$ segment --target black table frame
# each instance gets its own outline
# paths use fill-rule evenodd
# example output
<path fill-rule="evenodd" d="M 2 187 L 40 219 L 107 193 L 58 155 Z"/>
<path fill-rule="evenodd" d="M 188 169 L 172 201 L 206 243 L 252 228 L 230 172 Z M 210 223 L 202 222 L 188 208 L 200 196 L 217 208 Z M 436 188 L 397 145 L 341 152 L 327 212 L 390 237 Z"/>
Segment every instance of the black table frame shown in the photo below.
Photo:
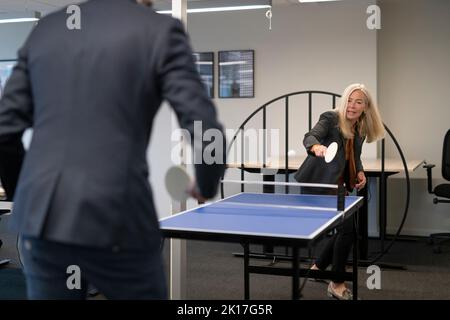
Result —
<path fill-rule="evenodd" d="M 384 175 L 382 171 L 368 171 L 364 173 L 368 179 L 375 178 L 379 178 L 379 193 L 378 200 L 379 226 L 380 230 L 379 234 L 381 251 L 384 251 L 384 241 L 386 240 L 387 214 L 387 183 L 388 177 L 399 173 L 401 171 L 384 171 Z M 358 224 L 359 243 L 358 247 L 360 260 L 368 260 L 368 188 L 367 186 L 358 192 L 358 196 L 364 196 L 364 202 L 360 210 Z M 261 174 L 261 168 L 249 168 L 245 167 L 243 171 L 240 167 L 235 168 L 241 170 L 241 176 L 244 170 L 249 173 L 256 173 Z M 263 193 L 274 193 L 275 189 L 274 185 L 263 185 Z M 275 175 L 263 175 L 263 182 L 275 182 Z M 274 252 L 269 248 L 274 245 L 268 244 L 265 248 L 263 254 Z M 287 171 L 283 168 L 279 168 L 276 174 L 285 175 Z M 293 169 L 287 169 L 288 175 L 298 171 Z M 241 192 L 244 192 L 244 185 L 241 185 Z M 288 192 L 288 186 L 286 186 L 286 192 Z M 243 180 L 242 175 L 241 178 Z"/>
<path fill-rule="evenodd" d="M 220 233 L 191 230 L 181 230 L 161 227 L 162 236 L 165 238 L 171 238 L 191 240 L 200 240 L 220 242 L 229 242 L 240 243 L 244 249 L 244 297 L 247 301 L 250 297 L 250 273 L 266 274 L 292 277 L 292 299 L 297 300 L 300 296 L 299 288 L 300 284 L 300 277 L 312 277 L 318 279 L 332 279 L 336 273 L 331 271 L 319 271 L 300 268 L 300 264 L 299 249 L 305 247 L 310 248 L 330 231 L 336 227 L 338 223 L 342 222 L 341 218 L 331 225 L 314 239 L 301 239 L 247 235 Z M 260 266 L 250 265 L 250 244 L 274 245 L 291 247 L 293 255 L 291 268 L 282 268 L 271 266 Z M 352 264 L 352 272 L 345 272 L 344 277 L 346 281 L 352 281 L 353 287 L 353 299 L 357 301 L 358 293 L 358 252 L 357 247 L 359 235 L 359 230 L 355 227 L 358 223 L 358 213 L 365 200 L 361 199 L 354 204 L 346 213 L 346 219 L 353 219 L 353 229 L 355 245 L 353 251 L 354 258 Z"/>

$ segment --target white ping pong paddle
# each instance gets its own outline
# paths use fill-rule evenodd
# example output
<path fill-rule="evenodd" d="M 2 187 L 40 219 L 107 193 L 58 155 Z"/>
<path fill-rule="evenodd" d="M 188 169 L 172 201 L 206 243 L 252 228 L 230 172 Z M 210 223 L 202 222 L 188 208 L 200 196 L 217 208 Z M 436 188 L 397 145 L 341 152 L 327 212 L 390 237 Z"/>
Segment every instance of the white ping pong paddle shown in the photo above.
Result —
<path fill-rule="evenodd" d="M 336 142 L 332 142 L 327 148 L 327 150 L 325 156 L 325 161 L 326 163 L 330 163 L 334 158 L 338 150 L 338 145 Z"/>
<path fill-rule="evenodd" d="M 191 178 L 184 167 L 180 166 L 172 166 L 167 172 L 165 178 L 165 182 L 166 188 L 168 192 L 172 199 L 179 202 L 183 202 L 187 200 L 190 196 L 188 190 L 190 186 L 191 182 Z"/>

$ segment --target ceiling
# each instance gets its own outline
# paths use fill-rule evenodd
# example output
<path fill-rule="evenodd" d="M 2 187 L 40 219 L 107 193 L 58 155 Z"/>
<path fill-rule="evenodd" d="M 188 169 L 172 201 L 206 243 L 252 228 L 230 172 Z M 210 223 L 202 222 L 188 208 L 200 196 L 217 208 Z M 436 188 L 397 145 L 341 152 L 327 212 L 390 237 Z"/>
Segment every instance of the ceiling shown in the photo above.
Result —
<path fill-rule="evenodd" d="M 9 12 L 29 10 L 32 11 L 39 11 L 44 14 L 72 4 L 80 3 L 86 0 L 0 0 L 0 12 Z M 298 4 L 298 0 L 272 0 L 273 5 Z M 171 2 L 171 0 L 154 0 L 155 3 L 163 2 L 164 3 Z M 195 0 L 187 0 L 190 1 L 197 1 Z"/>

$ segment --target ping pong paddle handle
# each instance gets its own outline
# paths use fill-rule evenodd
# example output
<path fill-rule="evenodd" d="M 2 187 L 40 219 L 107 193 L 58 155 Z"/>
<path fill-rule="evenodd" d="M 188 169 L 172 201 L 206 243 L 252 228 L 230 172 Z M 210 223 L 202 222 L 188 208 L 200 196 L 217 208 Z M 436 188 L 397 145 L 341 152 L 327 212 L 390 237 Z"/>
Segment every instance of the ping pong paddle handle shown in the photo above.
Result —
<path fill-rule="evenodd" d="M 189 186 L 188 192 L 191 197 L 197 200 L 199 204 L 202 204 L 206 202 L 206 200 L 201 194 L 195 181 L 196 180 L 192 180 Z"/>
<path fill-rule="evenodd" d="M 327 148 L 326 146 L 320 144 L 316 144 L 312 146 L 310 150 L 316 157 L 325 157 L 326 152 Z"/>

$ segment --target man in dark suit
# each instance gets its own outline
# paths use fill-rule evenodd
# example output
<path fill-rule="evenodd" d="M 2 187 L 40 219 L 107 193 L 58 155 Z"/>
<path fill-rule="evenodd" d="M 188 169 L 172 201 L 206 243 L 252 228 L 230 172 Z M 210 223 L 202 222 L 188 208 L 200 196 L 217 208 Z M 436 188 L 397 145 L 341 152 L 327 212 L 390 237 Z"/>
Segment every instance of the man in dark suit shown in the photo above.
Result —
<path fill-rule="evenodd" d="M 215 108 L 206 93 L 194 65 L 191 48 L 181 23 L 176 19 L 158 14 L 134 0 L 92 0 L 81 4 L 81 30 L 69 30 L 65 24 L 68 16 L 64 10 L 45 16 L 34 29 L 18 54 L 18 62 L 7 84 L 0 105 L 0 160 L 6 155 L 14 161 L 14 169 L 0 170 L 7 186 L 14 184 L 23 152 L 21 136 L 26 128 L 33 127 L 33 139 L 24 159 L 14 199 L 12 225 L 21 235 L 21 250 L 29 298 L 45 299 L 49 298 L 80 299 L 85 297 L 87 283 L 91 283 L 110 299 L 159 299 L 168 297 L 160 253 L 160 233 L 148 178 L 146 151 L 154 117 L 162 101 L 167 99 L 175 112 L 181 127 L 193 134 L 194 120 L 202 121 L 202 129 L 223 129 L 217 120 Z M 216 194 L 219 180 L 224 171 L 224 162 L 212 164 L 196 164 L 197 187 L 191 192 L 203 198 L 211 198 Z M 218 155 L 225 157 L 224 150 L 217 150 Z M 81 286 L 76 282 L 81 273 Z"/>

